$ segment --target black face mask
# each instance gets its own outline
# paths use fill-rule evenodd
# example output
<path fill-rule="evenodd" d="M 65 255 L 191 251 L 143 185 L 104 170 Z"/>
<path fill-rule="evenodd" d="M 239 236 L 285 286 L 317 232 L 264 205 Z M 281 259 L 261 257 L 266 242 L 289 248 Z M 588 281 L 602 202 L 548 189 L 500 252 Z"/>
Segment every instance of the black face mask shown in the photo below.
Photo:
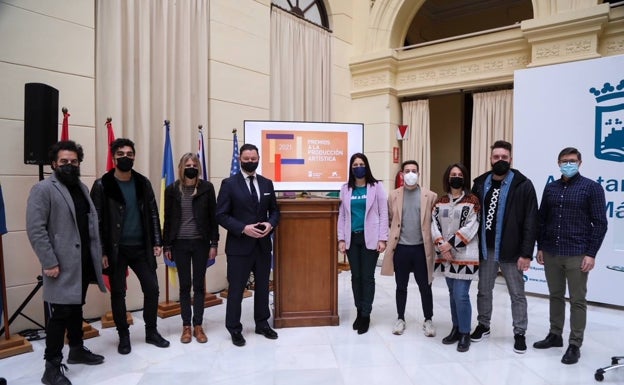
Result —
<path fill-rule="evenodd" d="M 248 173 L 254 173 L 257 168 L 259 164 L 259 162 L 241 162 L 240 166 L 241 166 L 242 169 Z"/>
<path fill-rule="evenodd" d="M 498 176 L 502 176 L 506 174 L 510 169 L 510 163 L 506 161 L 502 160 L 500 160 L 495 163 L 492 166 L 493 173 Z"/>
<path fill-rule="evenodd" d="M 464 178 L 462 177 L 450 177 L 449 182 L 450 186 L 455 189 L 459 189 L 459 188 L 463 187 L 464 183 Z"/>
<path fill-rule="evenodd" d="M 127 157 L 121 157 L 116 159 L 116 166 L 120 171 L 125 172 L 132 170 L 134 161 L 134 159 Z"/>
<path fill-rule="evenodd" d="M 190 168 L 184 168 L 184 175 L 186 178 L 193 179 L 197 177 L 199 172 L 197 168 L 188 167 Z"/>
<path fill-rule="evenodd" d="M 66 185 L 71 186 L 78 185 L 80 181 L 79 179 L 80 175 L 80 170 L 79 166 L 75 166 L 70 164 L 67 164 L 56 167 L 55 174 L 58 180 L 62 183 Z"/>

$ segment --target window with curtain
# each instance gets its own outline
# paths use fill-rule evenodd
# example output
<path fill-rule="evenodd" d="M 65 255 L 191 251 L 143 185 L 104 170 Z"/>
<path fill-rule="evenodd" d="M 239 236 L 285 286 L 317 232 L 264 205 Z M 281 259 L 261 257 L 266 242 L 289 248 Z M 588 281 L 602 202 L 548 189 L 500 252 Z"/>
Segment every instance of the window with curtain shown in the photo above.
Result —
<path fill-rule="evenodd" d="M 271 89 L 270 116 L 272 120 L 313 121 L 330 121 L 330 109 L 331 87 L 330 83 L 331 63 L 331 33 L 327 30 L 309 22 L 296 13 L 303 13 L 303 16 L 312 16 L 311 10 L 316 8 L 319 13 L 322 9 L 318 6 L 321 2 L 309 1 L 296 1 L 290 0 L 275 2 L 280 4 L 285 2 L 298 11 L 288 12 L 277 6 L 271 7 L 271 78 L 270 85 Z M 300 8 L 306 3 L 306 7 Z"/>

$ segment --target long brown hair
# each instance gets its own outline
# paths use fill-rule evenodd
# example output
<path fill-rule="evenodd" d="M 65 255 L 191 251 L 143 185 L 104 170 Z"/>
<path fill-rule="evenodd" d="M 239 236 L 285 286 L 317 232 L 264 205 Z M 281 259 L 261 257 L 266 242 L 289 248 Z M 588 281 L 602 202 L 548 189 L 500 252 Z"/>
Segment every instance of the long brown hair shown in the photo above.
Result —
<path fill-rule="evenodd" d="M 186 186 L 186 179 L 184 172 L 186 162 L 190 159 L 197 165 L 198 175 L 195 179 L 194 189 L 192 195 L 194 196 L 197 192 L 197 187 L 200 182 L 200 175 L 202 175 L 202 166 L 197 154 L 189 152 L 183 155 L 180 160 L 178 166 L 178 172 L 180 184 L 179 186 L 181 193 L 184 186 Z"/>

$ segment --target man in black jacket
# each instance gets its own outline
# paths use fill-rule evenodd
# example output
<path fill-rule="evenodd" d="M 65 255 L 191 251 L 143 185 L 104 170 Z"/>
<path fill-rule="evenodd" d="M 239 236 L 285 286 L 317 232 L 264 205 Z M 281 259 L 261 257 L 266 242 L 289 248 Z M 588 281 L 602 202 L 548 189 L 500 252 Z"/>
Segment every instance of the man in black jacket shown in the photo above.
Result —
<path fill-rule="evenodd" d="M 537 198 L 532 182 L 519 171 L 510 167 L 512 145 L 508 142 L 500 140 L 492 144 L 490 160 L 493 169 L 475 179 L 472 191 L 479 199 L 481 206 L 481 216 L 479 238 L 480 263 L 477 301 L 478 317 L 478 324 L 471 336 L 472 341 L 477 342 L 490 335 L 490 323 L 492 311 L 492 298 L 495 281 L 499 268 L 504 275 L 511 301 L 511 306 L 514 337 L 514 352 L 521 354 L 526 352 L 526 341 L 525 336 L 528 320 L 523 272 L 528 270 L 532 259 L 537 232 Z"/>
<path fill-rule="evenodd" d="M 134 144 L 130 139 L 120 138 L 111 143 L 110 150 L 116 167 L 95 182 L 90 192 L 99 217 L 99 226 L 103 251 L 103 262 L 104 272 L 109 275 L 113 318 L 120 338 L 118 348 L 119 354 L 128 354 L 131 350 L 125 303 L 126 287 L 126 272 L 128 267 L 132 268 L 140 282 L 144 297 L 144 317 L 146 336 L 146 342 L 162 348 L 168 347 L 170 343 L 158 333 L 156 323 L 159 292 L 155 258 L 161 254 L 162 242 L 159 216 L 154 194 L 149 180 L 132 169 L 135 156 Z"/>

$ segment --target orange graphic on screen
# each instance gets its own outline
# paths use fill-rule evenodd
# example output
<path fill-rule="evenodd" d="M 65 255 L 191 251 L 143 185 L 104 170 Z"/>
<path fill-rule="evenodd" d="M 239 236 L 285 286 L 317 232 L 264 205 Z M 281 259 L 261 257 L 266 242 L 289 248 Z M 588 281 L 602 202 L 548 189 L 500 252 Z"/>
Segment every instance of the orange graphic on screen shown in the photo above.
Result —
<path fill-rule="evenodd" d="M 346 175 L 348 159 L 348 132 L 308 131 L 294 131 L 290 133 L 283 131 L 262 130 L 261 134 L 263 154 L 261 154 L 262 174 L 275 182 L 299 182 L 303 181 L 318 182 L 334 182 L 338 180 L 346 180 Z"/>

